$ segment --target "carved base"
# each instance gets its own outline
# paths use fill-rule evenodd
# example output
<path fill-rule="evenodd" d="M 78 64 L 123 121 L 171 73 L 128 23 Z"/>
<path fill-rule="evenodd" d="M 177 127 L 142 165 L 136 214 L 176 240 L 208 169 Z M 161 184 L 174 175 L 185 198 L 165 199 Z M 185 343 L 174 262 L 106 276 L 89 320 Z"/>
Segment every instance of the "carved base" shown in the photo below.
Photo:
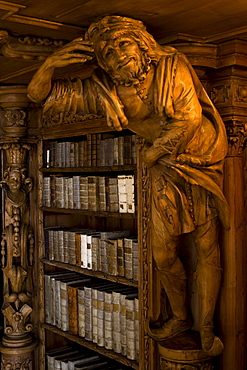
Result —
<path fill-rule="evenodd" d="M 174 337 L 158 343 L 158 347 L 160 356 L 160 366 L 161 370 L 184 370 L 186 369 L 191 370 L 195 369 L 206 370 L 213 370 L 212 357 L 209 357 L 201 348 L 200 337 L 198 332 L 192 331 L 188 331 L 176 335 Z"/>
<path fill-rule="evenodd" d="M 2 355 L 1 358 L 1 370 L 32 370 L 33 368 L 33 352 L 37 346 L 38 342 L 36 339 L 33 343 L 28 346 L 27 346 L 20 348 L 11 348 L 5 347 L 1 342 L 0 347 L 0 351 Z"/>
<path fill-rule="evenodd" d="M 31 335 L 29 334 L 21 334 L 17 335 L 4 335 L 2 339 L 2 342 L 4 346 L 14 348 L 25 347 L 32 343 L 33 341 L 33 339 Z"/>

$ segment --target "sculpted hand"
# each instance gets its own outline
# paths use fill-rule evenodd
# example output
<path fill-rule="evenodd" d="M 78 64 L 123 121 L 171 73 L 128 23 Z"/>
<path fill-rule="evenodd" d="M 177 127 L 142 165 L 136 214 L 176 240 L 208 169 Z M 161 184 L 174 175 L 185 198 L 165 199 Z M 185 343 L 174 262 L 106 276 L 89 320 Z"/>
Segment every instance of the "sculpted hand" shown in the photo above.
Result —
<path fill-rule="evenodd" d="M 83 63 L 90 60 L 94 57 L 94 50 L 91 42 L 85 41 L 81 38 L 78 38 L 67 44 L 55 51 L 52 55 L 48 56 L 42 65 L 35 74 L 30 82 L 28 86 L 28 97 L 33 101 L 38 103 L 43 101 L 49 93 L 51 88 L 51 81 L 55 68 L 65 67 L 71 64 L 78 63 Z"/>
<path fill-rule="evenodd" d="M 91 42 L 83 40 L 83 38 L 78 38 L 63 46 L 57 50 L 51 55 L 46 59 L 45 63 L 47 68 L 57 68 L 64 67 L 70 64 L 79 63 L 83 63 L 90 60 L 94 57 L 94 50 Z"/>
<path fill-rule="evenodd" d="M 159 148 L 157 148 L 152 145 L 147 143 L 143 148 L 141 152 L 141 155 L 142 159 L 144 162 L 149 168 L 153 166 L 162 155 L 163 157 L 164 152 Z"/>

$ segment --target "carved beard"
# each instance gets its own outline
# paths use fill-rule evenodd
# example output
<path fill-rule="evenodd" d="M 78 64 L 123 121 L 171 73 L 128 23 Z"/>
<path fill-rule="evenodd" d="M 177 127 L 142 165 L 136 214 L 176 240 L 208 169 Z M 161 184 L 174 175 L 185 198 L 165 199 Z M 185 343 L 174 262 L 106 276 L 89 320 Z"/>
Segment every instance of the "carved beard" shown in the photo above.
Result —
<path fill-rule="evenodd" d="M 125 87 L 138 84 L 146 79 L 147 72 L 150 70 L 151 59 L 145 54 L 147 53 L 143 53 L 141 57 L 136 55 L 133 58 L 135 62 L 134 65 L 130 66 L 120 68 L 118 71 L 111 69 L 112 70 L 106 69 L 107 72 L 111 77 L 113 81 L 116 85 L 127 86 Z M 129 55 L 128 58 L 130 57 Z"/>

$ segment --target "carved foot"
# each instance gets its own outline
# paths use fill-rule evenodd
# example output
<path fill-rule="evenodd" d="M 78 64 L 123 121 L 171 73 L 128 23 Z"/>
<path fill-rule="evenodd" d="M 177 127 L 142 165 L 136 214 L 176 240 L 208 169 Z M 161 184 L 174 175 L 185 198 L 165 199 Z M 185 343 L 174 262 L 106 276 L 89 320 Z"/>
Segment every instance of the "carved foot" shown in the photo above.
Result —
<path fill-rule="evenodd" d="M 215 336 L 211 327 L 202 327 L 200 331 L 201 339 L 201 343 L 203 351 L 210 356 L 216 356 L 220 355 L 223 351 L 224 350 L 224 346 L 222 342 L 219 338 Z"/>
<path fill-rule="evenodd" d="M 178 318 L 174 317 L 173 317 L 161 326 L 157 328 L 155 324 L 155 326 L 151 324 L 149 325 L 148 330 L 148 335 L 153 339 L 157 341 L 161 341 L 174 336 L 177 334 L 190 329 L 192 325 L 190 320 L 189 319 L 185 320 L 179 320 Z"/>

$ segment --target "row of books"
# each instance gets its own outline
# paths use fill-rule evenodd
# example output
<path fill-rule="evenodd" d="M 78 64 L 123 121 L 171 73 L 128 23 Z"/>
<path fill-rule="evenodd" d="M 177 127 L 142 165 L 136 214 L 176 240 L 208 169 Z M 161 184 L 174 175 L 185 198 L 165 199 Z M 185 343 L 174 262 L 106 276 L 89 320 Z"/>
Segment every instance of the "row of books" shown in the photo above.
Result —
<path fill-rule="evenodd" d="M 102 211 L 126 213 L 135 213 L 135 198 L 134 175 L 119 175 L 116 177 L 94 176 L 73 176 L 67 177 L 54 174 L 43 178 L 43 205 L 47 207 L 51 207 L 73 209 L 78 209 L 96 211 Z"/>
<path fill-rule="evenodd" d="M 61 330 L 70 332 L 72 334 L 77 335 L 95 343 L 99 346 L 123 355 L 129 359 L 138 361 L 139 355 L 139 322 L 138 318 L 139 306 L 138 294 L 137 289 L 119 284 L 107 282 L 71 272 L 67 271 L 47 273 L 44 277 L 45 281 L 45 319 L 46 323 L 56 326 Z"/>
<path fill-rule="evenodd" d="M 138 281 L 138 242 L 136 236 L 130 236 L 130 230 L 98 231 L 87 229 L 69 229 L 58 227 L 48 227 L 44 228 L 45 248 L 45 258 L 77 266 L 95 271 L 100 271 L 111 275 L 124 277 Z"/>
<path fill-rule="evenodd" d="M 58 348 L 51 349 L 46 352 L 47 370 L 77 370 L 81 369 L 86 370 L 93 370 L 100 369 L 104 370 L 108 369 L 115 370 L 126 370 L 130 368 L 123 365 L 94 352 L 86 348 L 66 345 Z"/>
<path fill-rule="evenodd" d="M 123 165 L 132 165 L 136 164 L 136 135 L 128 135 L 115 137 L 113 134 L 89 134 L 84 136 L 84 140 L 78 141 L 68 141 L 64 142 L 58 141 L 51 141 L 46 143 L 46 167 L 85 167 Z"/>

